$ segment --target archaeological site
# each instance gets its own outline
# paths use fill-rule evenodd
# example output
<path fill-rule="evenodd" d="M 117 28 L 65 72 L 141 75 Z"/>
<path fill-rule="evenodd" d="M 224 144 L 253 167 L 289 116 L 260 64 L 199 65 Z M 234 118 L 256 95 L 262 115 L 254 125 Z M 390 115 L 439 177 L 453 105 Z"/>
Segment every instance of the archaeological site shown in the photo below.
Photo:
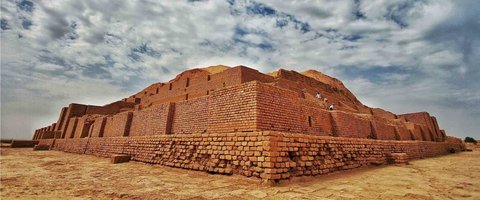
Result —
<path fill-rule="evenodd" d="M 436 156 L 464 150 L 465 146 L 460 139 L 448 136 L 439 126 L 436 118 L 425 112 L 397 114 L 378 108 L 371 108 L 363 104 L 338 80 L 313 70 L 301 73 L 283 69 L 266 74 L 244 66 L 231 67 L 215 66 L 207 68 L 187 70 L 166 83 L 155 83 L 129 97 L 103 106 L 85 105 L 73 103 L 61 109 L 58 120 L 53 124 L 35 131 L 33 138 L 39 142 L 36 148 L 107 157 L 118 155 L 128 156 L 130 160 L 147 163 L 228 175 L 234 174 L 257 178 L 266 183 L 275 183 L 301 176 L 313 176 L 372 165 L 395 163 L 404 163 L 410 160 Z"/>

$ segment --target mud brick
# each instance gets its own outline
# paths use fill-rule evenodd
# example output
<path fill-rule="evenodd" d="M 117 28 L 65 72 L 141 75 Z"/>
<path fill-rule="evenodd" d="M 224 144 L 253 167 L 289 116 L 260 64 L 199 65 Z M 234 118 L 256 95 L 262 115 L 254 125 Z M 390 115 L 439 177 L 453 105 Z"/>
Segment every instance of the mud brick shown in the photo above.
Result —
<path fill-rule="evenodd" d="M 269 168 L 271 168 L 275 167 L 275 163 L 271 162 L 263 162 L 262 166 L 263 164 L 263 167 Z"/>
<path fill-rule="evenodd" d="M 115 154 L 111 156 L 111 163 L 114 164 L 120 163 L 129 162 L 131 157 L 130 155 L 119 154 Z"/>
<path fill-rule="evenodd" d="M 39 144 L 39 141 L 31 140 L 12 140 L 10 144 L 10 148 L 22 148 L 33 147 L 38 144 Z"/>
<path fill-rule="evenodd" d="M 394 164 L 408 164 L 408 155 L 405 153 L 389 153 L 387 157 L 389 163 Z"/>
<path fill-rule="evenodd" d="M 34 146 L 33 149 L 34 151 L 38 151 L 49 150 L 50 148 L 50 146 L 48 145 L 38 144 Z"/>
<path fill-rule="evenodd" d="M 259 157 L 257 157 L 257 161 L 260 162 L 261 162 L 265 161 L 265 157 L 261 156 Z"/>

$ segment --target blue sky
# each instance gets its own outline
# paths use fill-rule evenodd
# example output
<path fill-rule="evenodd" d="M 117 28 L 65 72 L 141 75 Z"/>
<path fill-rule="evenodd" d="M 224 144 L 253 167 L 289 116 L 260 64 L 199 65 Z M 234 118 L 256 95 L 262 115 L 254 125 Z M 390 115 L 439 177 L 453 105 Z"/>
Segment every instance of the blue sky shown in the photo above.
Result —
<path fill-rule="evenodd" d="M 469 136 L 480 137 L 478 126 L 480 115 L 480 1 L 472 0 L 449 1 L 445 0 L 404 0 L 394 1 L 382 0 L 364 1 L 360 0 L 276 1 L 272 0 L 256 1 L 233 0 L 223 1 L 135 1 L 69 0 L 59 1 L 3 0 L 1 7 L 1 138 L 30 138 L 34 129 L 55 122 L 61 108 L 72 102 L 101 105 L 121 99 L 134 93 L 154 82 L 167 81 L 182 71 L 192 68 L 221 64 L 234 66 L 243 64 L 266 73 L 281 68 L 299 71 L 314 69 L 338 78 L 365 104 L 372 107 L 380 107 L 396 113 L 427 111 L 436 116 L 441 126 L 450 135 L 461 137 Z"/>

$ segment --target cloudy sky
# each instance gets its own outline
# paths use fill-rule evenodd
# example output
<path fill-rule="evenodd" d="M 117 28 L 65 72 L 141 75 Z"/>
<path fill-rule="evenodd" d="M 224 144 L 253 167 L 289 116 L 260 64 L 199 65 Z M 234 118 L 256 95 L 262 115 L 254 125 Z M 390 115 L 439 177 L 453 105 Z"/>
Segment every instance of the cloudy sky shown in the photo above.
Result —
<path fill-rule="evenodd" d="M 480 1 L 474 0 L 400 0 L 396 1 L 384 0 L 365 1 L 361 0 L 278 1 L 274 0 L 256 1 L 233 0 L 205 1 L 166 1 L 142 0 L 136 1 L 70 0 L 1 0 L 1 138 L 31 138 L 34 129 L 51 124 L 57 120 L 60 108 L 72 102 L 103 105 L 130 95 L 155 82 L 168 81 L 180 72 L 192 68 L 221 64 L 233 66 L 244 65 L 266 72 L 282 68 L 300 71 L 315 69 L 340 79 L 365 104 L 372 107 L 380 107 L 396 113 L 427 111 L 436 116 L 441 126 L 448 134 L 460 137 L 471 136 L 479 138 L 480 106 Z"/>

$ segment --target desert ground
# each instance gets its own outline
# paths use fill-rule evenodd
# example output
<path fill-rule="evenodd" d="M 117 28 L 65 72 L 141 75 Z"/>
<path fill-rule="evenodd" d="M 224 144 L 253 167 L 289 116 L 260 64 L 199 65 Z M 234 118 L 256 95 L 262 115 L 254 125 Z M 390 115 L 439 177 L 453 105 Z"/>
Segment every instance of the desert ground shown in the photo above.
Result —
<path fill-rule="evenodd" d="M 161 166 L 154 166 L 137 162 L 133 162 L 118 164 L 110 164 L 109 158 L 104 158 L 53 151 L 34 151 L 30 148 L 19 149 L 1 148 L 0 164 L 1 174 L 0 199 L 261 199 L 422 199 L 480 199 L 480 149 L 476 149 L 472 152 L 465 152 L 427 159 L 411 161 L 409 165 L 397 166 L 393 165 L 365 168 L 327 175 L 305 178 L 298 178 L 292 181 L 275 186 L 262 185 L 258 179 L 234 175 L 230 176 L 218 175 Z"/>

